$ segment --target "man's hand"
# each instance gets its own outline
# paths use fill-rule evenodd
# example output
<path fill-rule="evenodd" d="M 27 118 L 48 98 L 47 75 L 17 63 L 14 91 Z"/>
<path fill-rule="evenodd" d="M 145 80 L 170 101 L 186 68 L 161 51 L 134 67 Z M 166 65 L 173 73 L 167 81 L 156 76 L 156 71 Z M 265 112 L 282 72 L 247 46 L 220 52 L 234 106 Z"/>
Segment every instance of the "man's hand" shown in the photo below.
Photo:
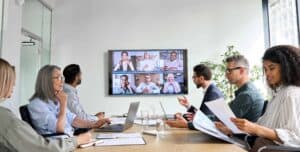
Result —
<path fill-rule="evenodd" d="M 222 123 L 220 122 L 215 122 L 215 125 L 217 129 L 218 129 L 225 134 L 229 136 L 231 136 L 233 134 L 231 130 Z"/>
<path fill-rule="evenodd" d="M 181 105 L 187 108 L 189 107 L 190 103 L 189 103 L 187 98 L 184 96 L 182 97 L 184 98 L 177 97 L 178 100 Z"/>
<path fill-rule="evenodd" d="M 194 115 L 196 114 L 188 112 L 184 114 L 183 117 L 189 121 L 192 121 L 194 119 Z"/>
<path fill-rule="evenodd" d="M 166 120 L 165 123 L 169 125 L 171 127 L 182 128 L 186 128 L 188 127 L 187 122 L 181 115 L 181 114 L 178 113 L 174 116 L 176 116 L 176 120 Z"/>

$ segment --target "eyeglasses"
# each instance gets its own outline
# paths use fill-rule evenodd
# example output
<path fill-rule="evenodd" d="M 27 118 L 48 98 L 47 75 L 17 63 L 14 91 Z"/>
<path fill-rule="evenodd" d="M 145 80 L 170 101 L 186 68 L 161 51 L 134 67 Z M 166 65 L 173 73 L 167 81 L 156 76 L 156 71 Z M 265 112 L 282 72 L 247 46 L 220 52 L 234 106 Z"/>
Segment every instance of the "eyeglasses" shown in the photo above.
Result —
<path fill-rule="evenodd" d="M 227 73 L 232 73 L 232 71 L 243 68 L 241 67 L 235 67 L 233 68 L 228 68 L 224 71 Z"/>
<path fill-rule="evenodd" d="M 64 81 L 64 77 L 62 76 L 55 76 L 57 77 L 52 77 L 52 79 L 56 79 L 60 81 Z"/>

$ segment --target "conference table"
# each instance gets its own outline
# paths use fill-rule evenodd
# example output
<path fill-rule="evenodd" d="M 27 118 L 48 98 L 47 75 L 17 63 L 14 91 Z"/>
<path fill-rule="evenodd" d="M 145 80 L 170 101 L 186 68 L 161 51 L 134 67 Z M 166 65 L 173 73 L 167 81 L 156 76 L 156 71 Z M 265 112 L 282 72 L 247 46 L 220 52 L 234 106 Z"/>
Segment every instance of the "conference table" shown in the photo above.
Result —
<path fill-rule="evenodd" d="M 244 152 L 247 151 L 233 144 L 230 144 L 219 140 L 213 137 L 211 137 L 198 131 L 194 130 L 175 128 L 171 128 L 167 127 L 164 131 L 164 133 L 158 136 L 143 134 L 142 135 L 146 143 L 145 145 L 134 145 L 112 146 L 95 146 L 84 148 L 80 148 L 76 149 L 76 152 L 134 152 L 192 152 L 202 152 L 200 151 L 207 152 Z M 134 125 L 134 126 L 123 132 L 125 133 L 136 133 L 142 130 L 140 125 Z M 92 135 L 94 139 L 99 132 L 92 131 Z"/>

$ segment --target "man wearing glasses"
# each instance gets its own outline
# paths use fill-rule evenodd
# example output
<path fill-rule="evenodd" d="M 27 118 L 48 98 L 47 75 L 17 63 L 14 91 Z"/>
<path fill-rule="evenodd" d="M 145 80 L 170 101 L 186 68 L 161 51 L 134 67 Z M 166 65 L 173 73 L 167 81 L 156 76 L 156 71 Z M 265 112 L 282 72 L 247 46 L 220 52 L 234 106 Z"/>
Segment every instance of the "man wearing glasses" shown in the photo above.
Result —
<path fill-rule="evenodd" d="M 238 88 L 235 92 L 235 99 L 230 102 L 229 105 L 236 117 L 248 119 L 249 121 L 256 122 L 261 115 L 262 110 L 263 108 L 264 100 L 259 92 L 259 91 L 250 80 L 249 77 L 249 64 L 247 60 L 244 56 L 240 55 L 234 55 L 236 56 L 231 56 L 226 59 L 226 78 L 228 79 L 229 83 L 234 85 Z"/>

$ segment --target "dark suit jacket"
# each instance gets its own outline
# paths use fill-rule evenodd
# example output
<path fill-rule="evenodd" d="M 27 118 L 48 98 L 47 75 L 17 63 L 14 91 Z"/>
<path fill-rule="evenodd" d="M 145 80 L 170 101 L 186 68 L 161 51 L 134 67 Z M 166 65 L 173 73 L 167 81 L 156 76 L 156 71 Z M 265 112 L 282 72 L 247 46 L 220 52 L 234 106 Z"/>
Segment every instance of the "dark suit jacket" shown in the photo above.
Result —
<path fill-rule="evenodd" d="M 204 95 L 204 97 L 202 101 L 202 104 L 201 104 L 199 109 L 206 115 L 214 115 L 208 108 L 204 103 L 207 102 L 218 99 L 219 98 L 224 98 L 223 94 L 220 90 L 215 84 L 211 83 L 207 89 L 207 90 Z M 187 112 L 196 113 L 197 109 L 192 105 L 187 111 Z"/>

